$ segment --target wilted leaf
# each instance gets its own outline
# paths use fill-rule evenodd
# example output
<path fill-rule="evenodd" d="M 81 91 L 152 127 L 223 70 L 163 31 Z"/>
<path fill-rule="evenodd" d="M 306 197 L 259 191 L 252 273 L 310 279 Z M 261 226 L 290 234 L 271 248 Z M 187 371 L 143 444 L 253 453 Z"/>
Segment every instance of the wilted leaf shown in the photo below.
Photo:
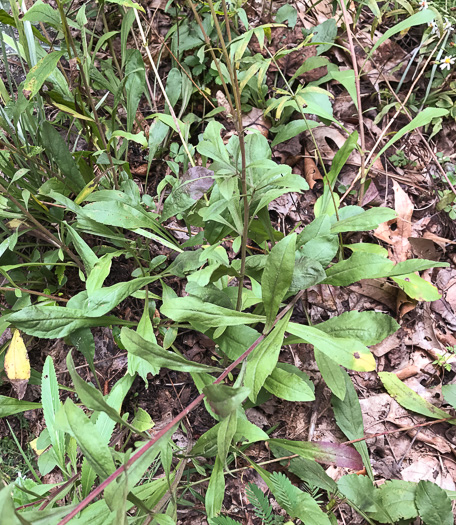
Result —
<path fill-rule="evenodd" d="M 11 341 L 5 356 L 4 365 L 5 371 L 7 376 L 17 393 L 19 400 L 24 397 L 30 375 L 30 364 L 27 351 L 20 332 L 16 329 L 13 334 Z"/>

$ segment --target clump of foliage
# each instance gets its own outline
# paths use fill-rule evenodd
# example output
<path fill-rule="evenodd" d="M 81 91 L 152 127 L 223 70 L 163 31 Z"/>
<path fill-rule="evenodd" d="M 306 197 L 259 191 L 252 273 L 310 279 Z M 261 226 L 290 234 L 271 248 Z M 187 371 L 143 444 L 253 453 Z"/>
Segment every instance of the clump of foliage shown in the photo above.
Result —
<path fill-rule="evenodd" d="M 166 39 L 175 59 L 164 86 L 143 32 L 142 7 L 130 0 L 85 4 L 73 12 L 70 5 L 57 0 L 55 8 L 38 0 L 27 10 L 12 0 L 9 10 L 2 11 L 2 49 L 5 65 L 13 54 L 23 68 L 24 80 L 7 69 L 5 82 L 0 81 L 0 153 L 1 273 L 5 280 L 0 333 L 11 327 L 37 340 L 62 339 L 72 348 L 65 361 L 73 386 L 59 385 L 53 359 L 48 355 L 41 372 L 34 369 L 29 381 L 42 389 L 39 403 L 0 395 L 0 416 L 5 417 L 42 408 L 45 426 L 34 445 L 39 454 L 34 478 L 10 483 L 0 491 L 0 509 L 5 523 L 176 523 L 178 506 L 192 504 L 184 496 L 202 497 L 193 487 L 205 483 L 204 508 L 210 524 L 237 523 L 222 514 L 226 475 L 238 457 L 259 474 L 283 512 L 279 516 L 259 488 L 251 484 L 246 492 L 254 514 L 265 524 L 284 523 L 285 518 L 313 524 L 336 523 L 336 506 L 345 501 L 369 523 L 403 523 L 419 516 L 430 525 L 436 512 L 450 524 L 452 494 L 429 482 L 390 481 L 379 487 L 374 485 L 358 397 L 346 370 L 373 371 L 376 366 L 370 347 L 398 330 L 396 321 L 383 313 L 350 311 L 315 326 L 297 322 L 292 311 L 307 289 L 316 284 L 347 286 L 362 279 L 391 278 L 413 298 L 420 297 L 424 289 L 439 293 L 414 272 L 447 265 L 436 261 L 413 259 L 396 264 L 364 242 L 347 258 L 342 245 L 345 234 L 370 231 L 397 214 L 386 207 L 341 206 L 334 188 L 341 170 L 359 142 L 354 131 L 335 156 L 314 209 L 314 220 L 300 230 L 285 234 L 275 229 L 267 206 L 281 195 L 308 191 L 308 184 L 287 165 L 274 161 L 272 147 L 320 125 L 336 122 L 326 88 L 297 82 L 298 73 L 270 94 L 265 80 L 268 70 L 293 49 L 282 49 L 267 57 L 249 52 L 249 43 L 255 39 L 263 51 L 274 24 L 251 28 L 241 2 L 179 5 L 170 1 L 168 11 L 175 21 Z M 247 419 L 244 409 L 272 396 L 295 403 L 315 400 L 314 386 L 309 376 L 294 365 L 279 361 L 283 344 L 311 344 L 322 377 L 331 392 L 336 424 L 355 446 L 276 439 Z M 146 381 L 162 369 L 188 373 L 199 394 L 184 411 L 157 432 L 146 411 L 125 412 L 126 399 L 137 376 Z M 93 327 L 108 327 L 128 356 L 128 371 L 105 393 L 97 383 Z M 129 153 L 134 147 L 146 156 L 148 178 L 157 157 L 166 156 L 167 172 L 152 194 L 142 192 L 133 179 Z M 186 415 L 203 401 L 214 426 L 181 450 L 171 438 Z M 205 335 L 217 345 L 211 364 L 187 360 L 176 344 L 180 333 L 189 330 Z M 250 445 L 266 441 L 277 461 L 293 455 L 286 468 L 306 484 L 300 489 L 283 472 L 266 470 L 246 453 Z M 434 418 L 450 418 L 444 410 L 434 409 L 386 371 L 380 377 L 387 390 L 399 400 L 414 398 L 414 410 Z M 254 105 L 275 119 L 272 145 L 259 131 L 244 129 L 241 113 Z M 449 110 L 436 106 L 426 108 L 388 142 L 382 152 L 407 132 L 446 116 Z M 327 63 L 321 55 L 334 44 L 337 32 L 332 25 L 318 28 L 319 57 L 302 68 L 312 69 Z M 229 108 L 192 109 L 208 100 L 207 87 L 215 83 L 223 90 Z M 139 110 L 143 101 L 154 108 L 154 92 L 147 75 L 146 63 L 165 99 L 164 107 L 144 116 Z M 336 484 L 319 463 L 366 471 L 366 476 L 344 475 Z M 327 74 L 355 93 L 354 74 L 334 67 Z M 132 297 L 142 309 L 138 322 L 124 318 L 120 305 Z M 93 384 L 79 376 L 73 356 L 81 354 L 94 376 Z M 180 244 L 173 235 L 168 221 L 176 216 L 184 226 L 188 239 Z M 121 259 L 130 262 L 129 278 L 108 284 Z M 223 124 L 217 118 L 223 112 L 236 131 L 225 141 Z M 42 477 L 56 470 L 64 481 L 56 485 L 42 482 Z M 425 10 L 414 19 L 411 26 L 431 20 L 433 11 Z M 113 9 L 121 17 L 120 30 L 109 30 Z M 133 50 L 126 45 L 132 31 L 144 46 Z M 278 20 L 293 23 L 293 12 L 288 9 Z M 113 39 L 120 35 L 120 57 L 113 52 Z M 403 30 L 403 21 L 388 31 L 391 36 Z M 115 430 L 125 437 L 120 447 L 113 438 Z M 447 401 L 454 405 L 454 389 L 446 390 Z M 93 21 L 102 21 L 102 35 L 96 33 Z M 183 285 L 179 295 L 171 285 L 178 279 Z M 314 33 L 304 36 L 302 46 L 311 43 Z"/>

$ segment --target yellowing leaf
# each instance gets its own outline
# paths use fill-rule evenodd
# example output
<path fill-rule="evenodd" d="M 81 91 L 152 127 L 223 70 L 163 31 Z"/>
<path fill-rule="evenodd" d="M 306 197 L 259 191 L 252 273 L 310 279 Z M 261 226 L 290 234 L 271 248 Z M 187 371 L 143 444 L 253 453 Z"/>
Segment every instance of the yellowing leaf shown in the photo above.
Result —
<path fill-rule="evenodd" d="M 39 438 L 35 438 L 37 439 L 32 440 L 29 444 L 33 451 L 39 456 L 46 450 L 46 448 L 42 449 L 38 449 L 37 444 Z"/>
<path fill-rule="evenodd" d="M 30 375 L 30 364 L 26 347 L 20 334 L 19 330 L 15 330 L 10 344 L 5 357 L 4 366 L 6 374 L 16 391 L 19 399 L 23 398 Z"/>

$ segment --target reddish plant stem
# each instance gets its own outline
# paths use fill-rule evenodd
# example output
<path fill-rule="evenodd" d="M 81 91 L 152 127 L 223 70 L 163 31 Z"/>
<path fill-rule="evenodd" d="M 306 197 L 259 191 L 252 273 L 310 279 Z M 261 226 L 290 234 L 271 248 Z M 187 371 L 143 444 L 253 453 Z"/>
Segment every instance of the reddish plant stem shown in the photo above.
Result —
<path fill-rule="evenodd" d="M 125 471 L 141 457 L 156 443 L 163 437 L 176 425 L 195 408 L 199 405 L 204 398 L 206 394 L 201 394 L 182 411 L 169 423 L 152 437 L 150 441 L 140 449 L 123 465 L 116 470 L 107 478 L 83 500 L 63 519 L 57 525 L 65 525 L 88 505 L 92 501 L 113 481 Z M 226 368 L 222 374 L 215 380 L 213 384 L 217 384 L 224 380 L 228 375 L 232 371 L 247 358 L 250 353 L 263 341 L 267 334 L 261 334 L 258 338 L 239 358 Z M 273 324 L 273 327 L 296 303 L 305 292 L 301 290 L 293 299 L 277 316 Z"/>

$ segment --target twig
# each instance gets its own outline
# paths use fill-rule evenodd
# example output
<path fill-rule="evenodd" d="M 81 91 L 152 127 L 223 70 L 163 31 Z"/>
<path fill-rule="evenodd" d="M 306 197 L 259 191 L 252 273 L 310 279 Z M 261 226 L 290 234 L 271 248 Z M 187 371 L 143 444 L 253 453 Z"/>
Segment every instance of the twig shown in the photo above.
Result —
<path fill-rule="evenodd" d="M 353 66 L 357 99 L 357 104 L 359 123 L 361 148 L 360 155 L 361 158 L 360 167 L 361 185 L 358 199 L 360 204 L 362 202 L 364 195 L 364 186 L 367 174 L 365 170 L 365 145 L 364 124 L 362 107 L 361 94 L 360 79 L 354 46 L 352 32 L 350 26 L 347 9 L 346 10 L 345 0 L 340 0 L 340 3 L 346 28 L 348 38 L 349 48 Z"/>

